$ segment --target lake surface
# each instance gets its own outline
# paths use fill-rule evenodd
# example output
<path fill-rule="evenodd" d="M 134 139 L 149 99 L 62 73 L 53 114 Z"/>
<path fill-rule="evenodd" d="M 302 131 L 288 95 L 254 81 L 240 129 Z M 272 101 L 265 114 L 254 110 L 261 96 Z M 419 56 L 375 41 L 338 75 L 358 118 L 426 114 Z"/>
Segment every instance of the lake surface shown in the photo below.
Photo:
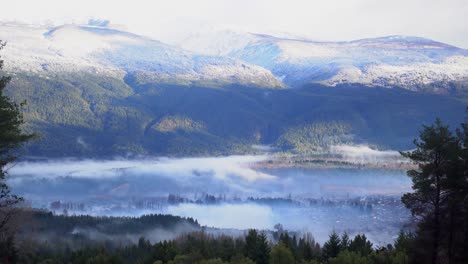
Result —
<path fill-rule="evenodd" d="M 151 213 L 165 213 L 196 218 L 203 225 L 220 228 L 246 229 L 251 228 L 270 229 L 280 222 L 286 229 L 311 232 L 320 242 L 324 241 L 332 230 L 346 231 L 350 234 L 366 233 L 374 243 L 381 244 L 392 242 L 399 230 L 409 223 L 409 213 L 400 202 L 401 195 L 410 190 L 411 182 L 404 171 L 376 169 L 312 169 L 294 168 L 254 169 L 249 165 L 267 158 L 263 156 L 234 156 L 230 157 L 173 159 L 161 158 L 152 158 L 136 160 L 117 159 L 113 160 L 55 160 L 17 163 L 10 171 L 9 183 L 15 193 L 24 196 L 33 207 L 49 209 L 57 213 L 103 215 L 122 215 L 133 216 Z"/>

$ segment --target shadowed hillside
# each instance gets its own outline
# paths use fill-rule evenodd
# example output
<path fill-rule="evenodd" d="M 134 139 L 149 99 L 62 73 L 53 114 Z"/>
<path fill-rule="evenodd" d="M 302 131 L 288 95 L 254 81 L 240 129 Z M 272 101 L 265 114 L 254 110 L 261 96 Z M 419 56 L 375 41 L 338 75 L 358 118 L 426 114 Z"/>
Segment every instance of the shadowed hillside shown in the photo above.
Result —
<path fill-rule="evenodd" d="M 300 89 L 284 89 L 276 90 L 236 86 L 215 86 L 211 88 L 181 85 L 161 85 L 139 76 L 128 75 L 123 79 L 82 73 L 70 75 L 64 74 L 50 78 L 34 75 L 16 74 L 6 92 L 17 101 L 26 100 L 25 114 L 29 130 L 40 131 L 41 139 L 29 146 L 28 153 L 32 155 L 59 156 L 87 156 L 141 154 L 164 155 L 210 155 L 254 152 L 252 145 L 262 144 L 273 145 L 281 150 L 298 153 L 325 150 L 330 144 L 349 143 L 367 143 L 386 148 L 403 149 L 411 147 L 410 143 L 418 131 L 419 123 L 428 123 L 438 116 L 454 126 L 463 121 L 464 102 L 449 96 L 416 93 L 400 89 L 369 88 L 356 85 L 344 85 L 333 87 L 314 85 Z"/>

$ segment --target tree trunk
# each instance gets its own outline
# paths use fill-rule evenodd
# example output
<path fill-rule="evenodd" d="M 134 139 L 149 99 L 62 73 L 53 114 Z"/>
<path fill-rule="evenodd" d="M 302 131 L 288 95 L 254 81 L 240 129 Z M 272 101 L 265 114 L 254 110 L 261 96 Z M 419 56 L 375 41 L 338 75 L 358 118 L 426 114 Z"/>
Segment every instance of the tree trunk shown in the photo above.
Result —
<path fill-rule="evenodd" d="M 432 264 L 437 264 L 438 262 L 439 241 L 440 231 L 440 191 L 441 193 L 440 186 L 440 176 L 436 174 L 436 183 L 435 181 L 436 189 L 435 205 L 434 212 L 434 225 L 433 238 L 432 259 Z"/>
<path fill-rule="evenodd" d="M 462 256 L 463 263 L 468 263 L 468 209 L 465 204 L 465 208 L 464 212 L 465 216 L 464 215 L 465 223 L 464 234 L 463 253 L 463 258 Z M 468 205 L 468 202 L 467 203 Z"/>
<path fill-rule="evenodd" d="M 449 225 L 449 229 L 448 248 L 448 264 L 451 264 L 452 262 L 453 248 L 453 242 L 454 224 L 454 214 L 455 208 L 450 208 L 450 213 L 449 217 L 450 217 Z"/>

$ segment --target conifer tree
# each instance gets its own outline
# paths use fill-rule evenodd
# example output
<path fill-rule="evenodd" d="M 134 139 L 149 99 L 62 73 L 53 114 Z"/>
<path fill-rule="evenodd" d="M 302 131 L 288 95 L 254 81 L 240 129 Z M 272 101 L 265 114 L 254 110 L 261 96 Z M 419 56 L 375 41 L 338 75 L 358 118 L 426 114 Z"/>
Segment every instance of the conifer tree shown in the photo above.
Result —
<path fill-rule="evenodd" d="M 459 140 L 452 133 L 447 126 L 444 126 L 440 120 L 436 120 L 435 124 L 430 126 L 424 126 L 420 134 L 419 139 L 414 141 L 416 149 L 409 152 L 403 152 L 402 155 L 412 160 L 419 168 L 408 171 L 413 183 L 413 192 L 404 194 L 401 200 L 405 205 L 419 221 L 419 238 L 422 242 L 417 243 L 424 247 L 423 242 L 430 244 L 430 250 L 425 249 L 420 251 L 424 253 L 428 252 L 432 255 L 427 260 L 434 264 L 440 262 L 441 245 L 444 216 L 444 211 L 447 207 L 447 203 L 450 199 L 450 194 L 449 187 L 456 174 L 453 169 L 457 162 L 459 153 Z"/>
<path fill-rule="evenodd" d="M 350 244 L 350 240 L 348 234 L 345 232 L 344 232 L 341 238 L 341 242 L 340 247 L 341 245 L 341 250 L 345 250 L 349 249 Z"/>
<path fill-rule="evenodd" d="M 334 231 L 330 234 L 329 239 L 329 240 L 324 243 L 323 248 L 323 254 L 325 259 L 328 259 L 336 257 L 339 253 L 341 248 L 341 240 L 337 233 Z"/>
<path fill-rule="evenodd" d="M 280 242 L 272 248 L 271 252 L 270 263 L 273 264 L 288 264 L 295 263 L 295 260 L 293 255 L 291 251 L 281 242 Z"/>
<path fill-rule="evenodd" d="M 373 244 L 368 240 L 364 234 L 360 235 L 356 235 L 354 239 L 349 243 L 349 250 L 353 252 L 359 253 L 362 256 L 366 256 L 372 253 L 373 249 Z"/>
<path fill-rule="evenodd" d="M 12 255 L 15 251 L 12 244 L 14 243 L 12 231 L 8 224 L 12 223 L 16 212 L 12 208 L 23 200 L 21 198 L 12 194 L 9 187 L 6 183 L 7 172 L 5 167 L 16 159 L 15 151 L 22 145 L 33 137 L 33 135 L 23 133 L 21 126 L 24 122 L 23 117 L 20 111 L 20 106 L 10 100 L 4 93 L 4 91 L 11 78 L 6 76 L 1 76 L 0 79 L 0 261 L 5 261 L 10 262 L 14 256 Z M 5 46 L 4 42 L 0 41 L 0 51 Z M 0 59 L 0 73 L 3 67 L 3 60 Z"/>
<path fill-rule="evenodd" d="M 270 259 L 270 247 L 267 239 L 265 234 L 263 233 L 262 233 L 258 236 L 257 243 L 257 249 L 258 249 L 256 261 L 257 264 L 268 264 Z"/>

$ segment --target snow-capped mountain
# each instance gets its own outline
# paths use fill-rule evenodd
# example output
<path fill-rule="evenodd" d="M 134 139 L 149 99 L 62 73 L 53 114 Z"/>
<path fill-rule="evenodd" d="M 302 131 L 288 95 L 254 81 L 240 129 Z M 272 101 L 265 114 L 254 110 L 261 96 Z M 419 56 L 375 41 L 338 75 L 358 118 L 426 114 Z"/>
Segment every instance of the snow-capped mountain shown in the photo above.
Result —
<path fill-rule="evenodd" d="M 266 68 L 288 85 L 294 87 L 314 82 L 330 85 L 334 85 L 342 83 L 357 83 L 371 86 L 376 85 L 390 87 L 396 86 L 411 89 L 426 85 L 437 84 L 443 89 L 447 83 L 452 82 L 466 81 L 468 77 L 468 50 L 463 49 L 427 39 L 418 37 L 394 36 L 345 42 L 322 42 L 303 39 L 280 38 L 266 35 L 227 31 L 220 31 L 190 36 L 178 44 L 183 48 L 201 53 L 213 55 L 225 55 L 245 61 Z"/>
<path fill-rule="evenodd" d="M 258 35 L 232 31 L 225 35 L 198 34 L 194 39 L 187 38 L 182 47 L 127 32 L 101 22 L 92 25 L 34 26 L 14 24 L 0 24 L 0 39 L 9 42 L 0 53 L 7 73 L 0 72 L 13 77 L 4 93 L 17 102 L 27 101 L 24 111 L 25 129 L 38 132 L 41 136 L 28 150 L 31 155 L 69 157 L 125 156 L 130 153 L 161 156 L 184 155 L 228 155 L 248 153 L 256 145 L 271 145 L 285 150 L 304 151 L 321 148 L 323 140 L 363 142 L 398 149 L 407 149 L 421 122 L 430 122 L 436 115 L 451 124 L 458 124 L 463 117 L 465 93 L 445 96 L 423 95 L 398 89 L 363 89 L 346 86 L 338 88 L 316 86 L 304 89 L 292 89 L 305 82 L 320 82 L 333 84 L 355 75 L 345 74 L 345 69 L 357 69 L 357 76 L 366 81 L 373 65 L 380 77 L 383 68 L 413 77 L 411 70 L 420 73 L 426 65 L 432 71 L 437 66 L 437 72 L 447 74 L 452 64 L 454 73 L 467 68 L 460 60 L 466 59 L 465 51 L 442 44 L 420 39 L 389 38 L 337 43 L 326 43 Z M 285 87 L 286 82 L 291 89 L 256 89 L 256 87 Z M 435 73 L 424 75 L 432 77 L 439 79 Z M 244 90 L 241 85 L 253 88 Z"/>
<path fill-rule="evenodd" d="M 100 25 L 65 25 L 51 28 L 44 26 L 36 26 L 2 23 L 0 27 L 0 39 L 9 43 L 1 55 L 6 59 L 5 70 L 12 72 L 28 71 L 43 75 L 49 75 L 54 73 L 84 71 L 122 78 L 128 74 L 137 74 L 152 82 L 186 84 L 238 84 L 261 87 L 299 87 L 311 83 L 317 83 L 333 86 L 338 84 L 355 83 L 371 86 L 400 87 L 413 90 L 418 90 L 429 87 L 436 92 L 445 92 L 455 83 L 468 83 L 468 50 L 423 38 L 416 37 L 396 36 L 341 42 L 322 42 L 290 37 L 277 37 L 231 30 L 210 30 L 193 33 L 168 45 L 156 40 Z"/>
<path fill-rule="evenodd" d="M 129 73 L 135 73 L 151 76 L 151 80 L 161 82 L 214 82 L 222 84 L 237 84 L 267 87 L 283 87 L 282 83 L 272 75 L 270 71 L 258 66 L 246 63 L 236 58 L 207 55 L 201 55 L 162 43 L 156 40 L 126 32 L 105 27 L 71 25 L 67 25 L 51 28 L 36 26 L 0 23 L 0 39 L 9 43 L 1 54 L 5 61 L 5 70 L 11 72 L 30 72 L 42 75 L 81 71 L 118 77 L 123 77 Z"/>

